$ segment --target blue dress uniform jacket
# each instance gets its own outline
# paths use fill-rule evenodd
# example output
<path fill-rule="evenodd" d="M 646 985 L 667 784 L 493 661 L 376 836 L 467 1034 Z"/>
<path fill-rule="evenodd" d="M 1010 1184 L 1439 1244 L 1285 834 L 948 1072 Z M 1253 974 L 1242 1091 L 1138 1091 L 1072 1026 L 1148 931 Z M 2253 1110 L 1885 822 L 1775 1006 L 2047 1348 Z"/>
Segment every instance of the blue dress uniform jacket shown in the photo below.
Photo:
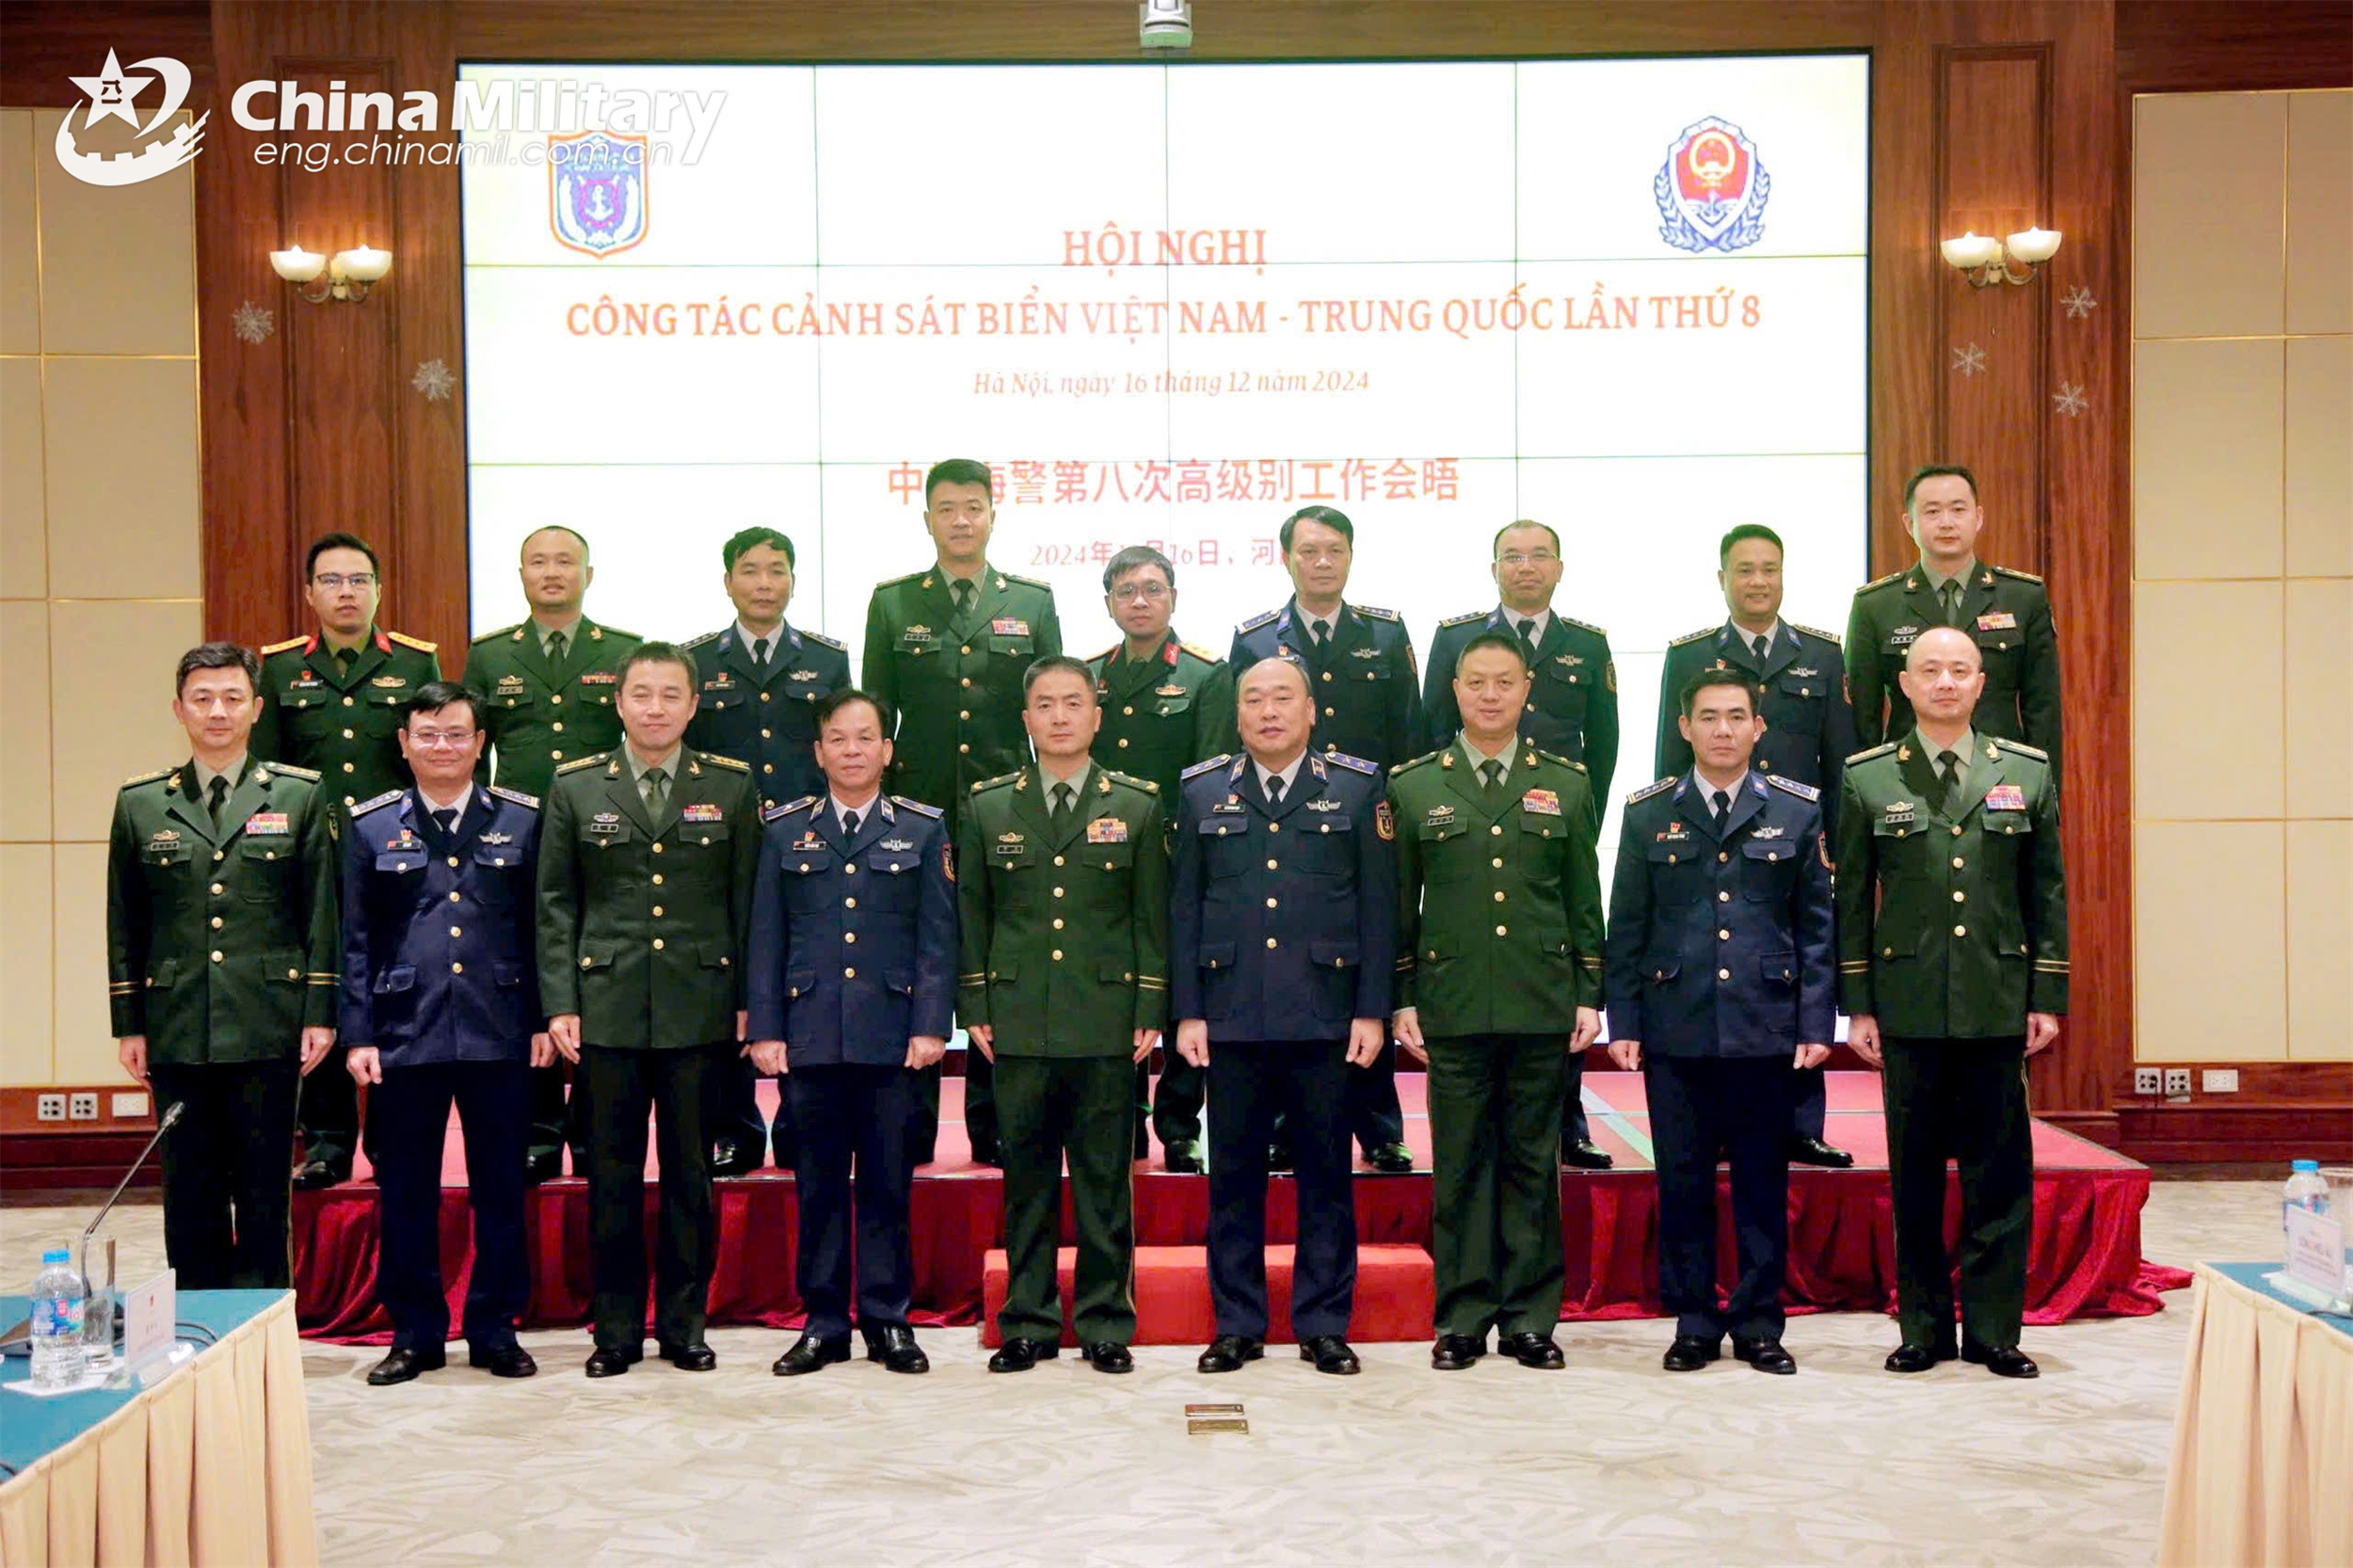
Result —
<path fill-rule="evenodd" d="M 1173 851 L 1170 977 L 1173 1018 L 1205 1018 L 1212 1041 L 1332 1041 L 1345 1038 L 1353 1018 L 1387 1018 L 1396 950 L 1394 831 L 1375 765 L 1355 757 L 1310 752 L 1280 806 L 1270 811 L 1248 756 L 1215 758 L 1186 771 Z"/>
<path fill-rule="evenodd" d="M 1392 611 L 1344 603 L 1335 617 L 1327 647 L 1319 654 L 1294 600 L 1242 623 L 1236 631 L 1226 661 L 1238 684 L 1251 664 L 1287 650 L 1296 655 L 1307 671 L 1317 711 L 1310 744 L 1313 750 L 1355 756 L 1385 770 L 1422 752 L 1422 701 L 1411 642 L 1401 619 Z"/>
<path fill-rule="evenodd" d="M 386 1068 L 461 1062 L 528 1062 L 530 1037 L 545 1028 L 536 975 L 535 870 L 539 836 L 538 802 L 515 792 L 473 786 L 454 840 L 443 837 L 413 789 L 387 792 L 356 807 L 343 843 L 344 964 L 340 1039 L 344 1046 L 375 1046 Z"/>
<path fill-rule="evenodd" d="M 828 797 L 820 793 L 766 811 L 762 851 L 755 886 L 748 952 L 749 1039 L 787 1041 L 790 1067 L 843 1064 L 902 1066 L 912 1036 L 951 1034 L 959 928 L 952 845 L 939 810 L 900 796 L 878 796 L 862 814 L 855 836 L 844 841 Z"/>
<path fill-rule="evenodd" d="M 1752 772 L 1732 800 L 1728 827 L 1719 833 L 1705 795 L 1689 774 L 1661 781 L 1628 798 L 1614 875 L 1608 952 L 1606 995 L 1611 1037 L 1640 1040 L 1646 1053 L 1673 1057 L 1787 1057 L 1798 1043 L 1831 1043 L 1835 1019 L 1832 891 L 1817 792 L 1809 786 Z"/>
<path fill-rule="evenodd" d="M 757 668 L 740 628 L 734 625 L 684 645 L 695 657 L 700 675 L 697 710 L 684 737 L 690 748 L 737 759 L 748 765 L 763 808 L 824 791 L 824 782 L 814 760 L 814 708 L 824 697 L 851 684 L 849 659 L 843 643 L 782 623 L 772 636 L 765 671 Z"/>
<path fill-rule="evenodd" d="M 1703 668 L 1732 668 L 1755 680 L 1764 691 L 1762 710 L 1768 727 L 1751 760 L 1754 771 L 1793 779 L 1819 790 L 1826 825 L 1833 831 L 1844 760 L 1859 749 L 1853 714 L 1847 700 L 1845 663 L 1837 636 L 1782 620 L 1761 665 L 1748 638 L 1728 621 L 1675 640 L 1669 646 L 1660 690 L 1656 751 L 1656 773 L 1662 777 L 1690 773 L 1694 752 L 1678 728 L 1681 690 L 1688 680 Z"/>

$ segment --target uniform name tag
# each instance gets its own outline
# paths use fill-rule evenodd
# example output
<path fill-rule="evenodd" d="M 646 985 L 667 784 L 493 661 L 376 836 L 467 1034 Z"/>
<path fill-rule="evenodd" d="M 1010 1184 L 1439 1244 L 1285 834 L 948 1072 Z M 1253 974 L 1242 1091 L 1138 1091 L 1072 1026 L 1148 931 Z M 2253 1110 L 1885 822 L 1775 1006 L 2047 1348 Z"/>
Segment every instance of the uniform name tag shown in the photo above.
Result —
<path fill-rule="evenodd" d="M 2017 625 L 2014 614 L 2008 612 L 1993 612 L 1977 616 L 1976 624 L 1979 631 L 2009 630 L 2015 629 Z"/>
<path fill-rule="evenodd" d="M 1985 799 L 1985 806 L 1988 810 L 2025 810 L 2026 803 L 2022 787 L 2012 784 L 1998 784 L 1990 789 Z"/>
<path fill-rule="evenodd" d="M 1214 804 L 1210 808 L 1213 813 L 1225 814 L 1242 814 L 1246 809 L 1242 804 L 1237 800 L 1230 798 L 1226 801 Z"/>
<path fill-rule="evenodd" d="M 586 831 L 592 834 L 609 835 L 620 832 L 622 826 L 619 815 L 615 812 L 598 812 L 584 825 Z"/>
<path fill-rule="evenodd" d="M 248 816 L 242 830 L 247 836 L 284 836 L 289 833 L 288 817 L 284 812 L 258 812 Z"/>
<path fill-rule="evenodd" d="M 613 685 L 616 683 L 618 677 L 616 672 L 607 671 L 588 671 L 581 674 L 578 679 L 583 685 Z"/>
<path fill-rule="evenodd" d="M 323 684 L 321 678 L 315 673 L 305 668 L 290 682 L 290 688 L 295 690 L 314 689 Z"/>
<path fill-rule="evenodd" d="M 1554 816 L 1561 815 L 1561 809 L 1556 791 L 1532 789 L 1524 792 L 1521 803 L 1524 811 Z"/>
<path fill-rule="evenodd" d="M 996 617 L 991 623 L 991 632 L 996 635 L 1016 636 L 1031 636 L 1031 630 L 1028 622 L 1019 617 Z"/>
<path fill-rule="evenodd" d="M 1102 818 L 1090 821 L 1087 824 L 1087 841 L 1096 844 L 1110 844 L 1128 842 L 1128 825 L 1124 820 L 1116 818 Z"/>
<path fill-rule="evenodd" d="M 705 680 L 704 690 L 731 690 L 736 683 L 732 672 L 721 671 Z"/>
<path fill-rule="evenodd" d="M 795 853 L 804 853 L 823 849 L 826 847 L 823 840 L 812 831 L 805 830 L 802 835 L 792 846 Z"/>
<path fill-rule="evenodd" d="M 421 847 L 421 842 L 410 830 L 405 828 L 392 838 L 387 840 L 384 847 L 388 852 L 408 850 Z"/>
<path fill-rule="evenodd" d="M 705 803 L 685 803 L 681 808 L 681 821 L 687 823 L 718 823 L 723 821 L 722 808 L 714 804 Z"/>
<path fill-rule="evenodd" d="M 1671 821 L 1667 828 L 1655 835 L 1657 841 L 1679 841 L 1687 839 L 1690 836 L 1688 826 L 1681 820 Z"/>

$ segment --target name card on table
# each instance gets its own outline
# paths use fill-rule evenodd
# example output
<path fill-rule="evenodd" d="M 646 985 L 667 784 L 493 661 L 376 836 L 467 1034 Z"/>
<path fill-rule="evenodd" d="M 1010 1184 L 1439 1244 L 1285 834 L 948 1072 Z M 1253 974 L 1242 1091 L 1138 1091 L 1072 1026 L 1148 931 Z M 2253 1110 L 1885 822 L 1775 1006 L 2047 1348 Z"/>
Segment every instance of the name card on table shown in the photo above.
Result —
<path fill-rule="evenodd" d="M 176 1272 L 168 1267 L 157 1276 L 124 1292 L 122 1304 L 125 1323 L 122 1358 L 124 1369 L 136 1372 L 154 1366 L 159 1373 L 172 1354 L 176 1319 Z"/>
<path fill-rule="evenodd" d="M 2338 1219 L 2301 1208 L 2285 1209 L 2286 1234 L 2286 1268 L 2279 1278 L 2302 1289 L 2293 1292 L 2299 1295 L 2316 1295 L 2332 1304 L 2345 1299 L 2346 1289 L 2343 1224 Z"/>

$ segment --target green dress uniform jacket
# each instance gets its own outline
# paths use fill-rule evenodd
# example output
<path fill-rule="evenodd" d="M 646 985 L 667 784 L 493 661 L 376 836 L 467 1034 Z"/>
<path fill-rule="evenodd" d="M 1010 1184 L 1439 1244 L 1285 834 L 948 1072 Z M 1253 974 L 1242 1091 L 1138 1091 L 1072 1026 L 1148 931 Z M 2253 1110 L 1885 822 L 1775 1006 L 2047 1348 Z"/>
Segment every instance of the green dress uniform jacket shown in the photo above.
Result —
<path fill-rule="evenodd" d="M 974 783 L 1021 767 L 1030 755 L 1022 720 L 1022 676 L 1035 660 L 1063 651 L 1051 588 L 1044 583 L 983 567 L 968 611 L 956 614 L 948 574 L 936 566 L 877 585 L 870 602 L 861 669 L 862 688 L 888 702 L 897 717 L 893 792 L 945 809 L 951 825 Z"/>
<path fill-rule="evenodd" d="M 1167 1003 L 1168 855 L 1164 819 L 1156 784 L 1090 764 L 1079 781 L 1077 803 L 1059 824 L 1048 821 L 1049 778 L 1034 768 L 974 786 L 959 828 L 961 952 L 957 1013 L 964 1023 L 992 1026 L 997 1054 L 1057 1057 L 1129 1056 L 1134 1029 L 1161 1030 Z"/>
<path fill-rule="evenodd" d="M 636 634 L 592 622 L 584 616 L 574 624 L 561 666 L 551 666 L 544 654 L 537 626 L 531 620 L 482 634 L 471 644 L 463 682 L 483 699 L 495 761 L 495 780 L 501 785 L 529 795 L 549 797 L 554 774 L 566 762 L 610 751 L 620 745 L 622 730 L 615 707 L 621 663 L 641 640 Z"/>
<path fill-rule="evenodd" d="M 1209 650 L 1180 642 L 1172 631 L 1155 654 L 1143 660 L 1127 658 L 1122 643 L 1088 661 L 1096 680 L 1102 720 L 1093 749 L 1097 763 L 1152 782 L 1165 800 L 1173 798 L 1182 770 L 1196 762 L 1231 750 L 1238 743 L 1234 677 L 1228 666 Z"/>
<path fill-rule="evenodd" d="M 1614 662 L 1605 631 L 1552 610 L 1531 662 L 1529 695 L 1519 727 L 1522 740 L 1583 764 L 1590 781 L 1596 826 L 1613 777 L 1620 742 L 1620 720 Z M 1442 620 L 1433 635 L 1425 701 L 1427 745 L 1434 750 L 1451 744 L 1462 726 L 1451 685 L 1462 650 L 1473 637 L 1489 631 L 1512 632 L 1501 606 Z"/>
<path fill-rule="evenodd" d="M 345 807 L 406 786 L 412 780 L 396 739 L 404 722 L 404 706 L 420 687 L 441 679 L 435 644 L 372 626 L 344 671 L 339 671 L 333 650 L 317 632 L 264 647 L 260 692 L 264 699 L 248 744 L 253 758 L 294 764 L 319 773 L 324 792 Z"/>
<path fill-rule="evenodd" d="M 119 792 L 109 840 L 108 923 L 111 1026 L 116 1037 L 145 1035 L 151 1064 L 170 1066 L 264 1062 L 298 1056 L 301 1029 L 336 1024 L 341 970 L 336 811 L 314 772 L 254 760 L 226 799 L 218 829 L 197 791 L 194 762 L 132 778 Z"/>
<path fill-rule="evenodd" d="M 1986 682 L 1971 722 L 1980 734 L 2023 741 L 2045 753 L 2053 777 L 2062 777 L 2061 683 L 2054 621 L 2044 582 L 2032 574 L 1980 563 L 1973 566 L 1961 600 L 1959 623 L 1978 643 Z M 1903 736 L 1913 728 L 1914 716 L 1897 678 L 1918 633 L 1948 623 L 1928 572 L 1918 564 L 1857 589 L 1853 600 L 1845 649 L 1850 699 L 1859 743 L 1865 747 Z"/>
<path fill-rule="evenodd" d="M 1997 1038 L 2022 1035 L 2029 1011 L 2063 1014 L 2068 1009 L 2069 954 L 2057 776 L 2047 760 L 2032 746 L 1978 731 L 1958 804 L 1948 814 L 1934 805 L 1942 793 L 1930 749 L 1915 729 L 1901 740 L 1860 753 L 1848 760 L 1836 831 L 1836 914 L 1842 1006 L 1849 1015 L 1875 1015 L 1883 1035 L 1919 1038 Z"/>
<path fill-rule="evenodd" d="M 735 1013 L 745 1005 L 742 964 L 761 839 L 759 799 L 744 763 L 682 747 L 672 758 L 673 777 L 660 821 L 651 818 L 622 750 L 575 760 L 559 771 L 546 807 L 538 862 L 538 966 L 543 1010 L 550 1016 L 578 1014 L 584 1044 L 620 1048 L 686 1048 L 736 1039 Z"/>
<path fill-rule="evenodd" d="M 1425 1036 L 1571 1032 L 1577 1007 L 1600 1005 L 1605 943 L 1593 810 L 1583 766 L 1522 742 L 1500 788 L 1490 795 L 1455 744 L 1401 765 L 1390 777 L 1387 803 L 1399 842 L 1397 1008 L 1417 1007 Z"/>

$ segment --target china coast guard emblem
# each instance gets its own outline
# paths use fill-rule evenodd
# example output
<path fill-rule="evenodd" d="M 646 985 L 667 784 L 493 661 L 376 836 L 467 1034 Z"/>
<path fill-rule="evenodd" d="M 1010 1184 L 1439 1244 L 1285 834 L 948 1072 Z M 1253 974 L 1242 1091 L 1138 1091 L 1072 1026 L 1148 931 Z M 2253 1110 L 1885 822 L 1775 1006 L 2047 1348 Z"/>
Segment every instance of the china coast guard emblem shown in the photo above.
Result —
<path fill-rule="evenodd" d="M 1757 158 L 1754 146 L 1737 126 L 1712 116 L 1687 127 L 1673 145 L 1654 182 L 1654 194 L 1661 221 L 1660 236 L 1669 246 L 1698 253 L 1711 248 L 1728 252 L 1753 246 L 1762 235 L 1764 209 L 1770 194 L 1770 180 Z"/>
<path fill-rule="evenodd" d="M 598 258 L 634 248 L 646 235 L 648 217 L 647 177 L 648 138 L 589 131 L 549 138 L 548 152 L 551 185 L 551 226 L 558 241 L 568 248 Z"/>

